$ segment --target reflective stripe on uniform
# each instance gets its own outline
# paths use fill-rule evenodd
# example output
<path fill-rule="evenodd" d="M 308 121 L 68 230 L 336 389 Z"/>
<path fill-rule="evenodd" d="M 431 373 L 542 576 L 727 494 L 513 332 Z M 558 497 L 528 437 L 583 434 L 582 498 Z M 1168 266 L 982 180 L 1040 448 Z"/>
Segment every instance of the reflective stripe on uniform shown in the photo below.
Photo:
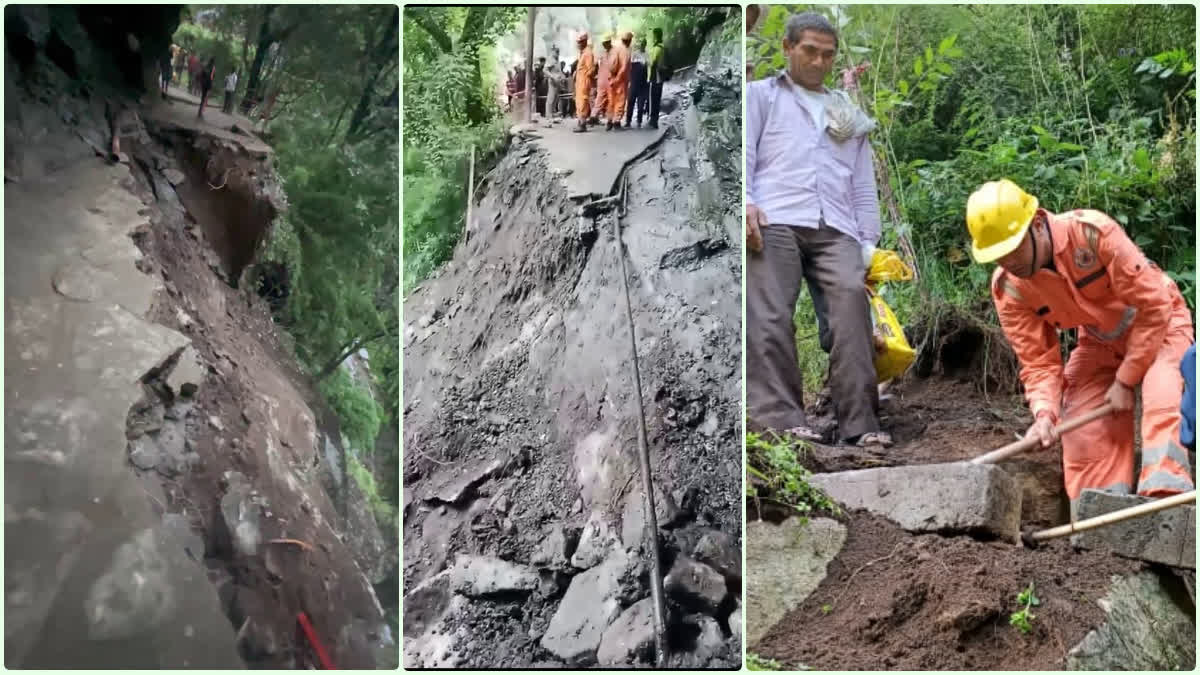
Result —
<path fill-rule="evenodd" d="M 1138 493 L 1148 496 L 1181 493 L 1195 488 L 1190 476 L 1190 464 L 1186 451 L 1173 440 L 1163 445 L 1143 449 L 1142 469 L 1139 476 Z"/>
<path fill-rule="evenodd" d="M 1106 333 L 1101 331 L 1094 325 L 1086 325 L 1085 328 L 1090 335 L 1102 341 L 1108 342 L 1113 341 L 1121 337 L 1128 329 L 1137 315 L 1137 307 L 1127 306 L 1121 319 L 1113 330 Z"/>

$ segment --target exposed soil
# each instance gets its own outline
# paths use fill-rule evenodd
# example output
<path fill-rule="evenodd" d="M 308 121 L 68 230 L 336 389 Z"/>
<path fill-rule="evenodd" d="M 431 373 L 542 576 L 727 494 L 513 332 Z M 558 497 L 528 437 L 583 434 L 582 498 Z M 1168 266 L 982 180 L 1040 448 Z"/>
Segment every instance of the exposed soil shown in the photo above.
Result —
<path fill-rule="evenodd" d="M 205 536 L 205 563 L 234 628 L 245 629 L 241 654 L 250 667 L 290 668 L 316 664 L 313 653 L 297 632 L 297 613 L 306 611 L 337 666 L 344 668 L 375 668 L 371 644 L 377 642 L 382 613 L 372 589 L 345 543 L 344 523 L 318 480 L 317 430 L 336 435 L 336 418 L 325 409 L 285 346 L 286 335 L 274 325 L 268 304 L 250 290 L 237 291 L 221 279 L 227 276 L 200 232 L 206 230 L 159 183 L 157 202 L 145 172 L 133 188 L 150 205 L 145 212 L 151 223 L 135 240 L 146 254 L 143 271 L 162 275 L 167 292 L 158 298 L 149 318 L 187 334 L 209 368 L 186 421 L 187 437 L 202 460 L 198 466 L 171 480 L 152 474 L 142 476 L 149 484 L 161 481 L 167 501 L 157 508 L 190 514 L 194 528 Z M 268 507 L 260 523 L 263 544 L 258 556 L 236 554 L 221 514 L 220 502 L 230 470 L 244 474 Z M 144 165 L 153 166 L 153 154 L 161 148 L 128 144 Z M 297 539 L 312 547 L 264 543 L 276 538 Z M 210 191 L 209 201 L 225 197 L 225 191 Z M 316 420 L 299 411 L 316 410 Z"/>
<path fill-rule="evenodd" d="M 950 670 L 961 669 L 984 670 L 1056 669 L 1064 667 L 1066 652 L 1106 616 L 1096 602 L 1106 594 L 1112 576 L 1136 572 L 1143 564 L 1098 551 L 1076 552 L 1064 541 L 1053 541 L 1035 551 L 1000 542 L 980 542 L 969 537 L 913 536 L 889 521 L 863 512 L 848 517 L 848 536 L 843 550 L 828 566 L 828 577 L 805 602 L 770 630 L 754 649 L 758 654 L 794 666 L 833 670 Z M 1033 608 L 1032 632 L 1028 636 L 1009 624 L 1009 614 L 1018 610 L 1017 594 L 1032 582 L 1041 605 Z"/>
<path fill-rule="evenodd" d="M 1113 576 L 1137 572 L 1144 564 L 1100 551 L 1074 551 L 1066 540 L 1049 541 L 1036 551 L 1000 541 L 982 541 L 966 536 L 913 535 L 888 520 L 861 511 L 841 516 L 849 533 L 844 547 L 827 568 L 828 574 L 811 596 L 772 628 L 751 650 L 789 665 L 820 669 L 872 670 L 971 669 L 1061 669 L 1068 650 L 1106 618 L 1096 601 L 1106 594 Z M 884 451 L 815 444 L 800 461 L 816 473 L 879 467 L 965 461 L 1017 440 L 1032 421 L 1018 393 L 1004 392 L 983 395 L 981 381 L 995 393 L 997 383 L 981 373 L 984 360 L 969 350 L 985 349 L 986 340 L 976 340 L 962 351 L 944 349 L 947 340 L 961 346 L 969 341 L 959 334 L 931 341 L 935 362 L 921 364 L 927 378 L 912 372 L 890 389 L 891 399 L 881 405 L 881 423 L 892 434 L 897 445 Z M 1061 449 L 1029 452 L 1004 462 L 1003 468 L 1021 482 L 1023 490 L 1022 527 L 1042 528 L 1069 521 L 1068 503 L 1062 486 Z M 1017 595 L 1032 582 L 1041 605 L 1034 608 L 1033 631 L 1025 635 L 1009 624 L 1010 614 L 1018 610 Z M 827 396 L 819 396 L 809 413 L 817 429 L 830 429 L 835 422 Z M 787 515 L 774 507 L 761 516 L 772 521 Z"/>

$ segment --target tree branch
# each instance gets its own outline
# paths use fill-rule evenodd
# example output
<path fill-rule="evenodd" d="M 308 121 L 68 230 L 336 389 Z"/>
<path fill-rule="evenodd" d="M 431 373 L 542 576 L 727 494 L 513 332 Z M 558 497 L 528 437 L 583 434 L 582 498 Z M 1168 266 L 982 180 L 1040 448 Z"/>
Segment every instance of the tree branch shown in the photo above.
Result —
<path fill-rule="evenodd" d="M 417 25 L 428 33 L 442 50 L 444 52 L 449 53 L 453 50 L 453 45 L 449 36 L 437 22 L 436 18 L 426 11 L 420 11 L 428 8 L 407 8 L 406 13 L 408 17 Z"/>
<path fill-rule="evenodd" d="M 388 336 L 388 331 L 381 331 L 368 337 L 358 337 L 345 345 L 343 350 L 336 358 L 329 361 L 315 377 L 318 381 L 322 380 L 335 372 L 342 362 L 352 354 L 360 349 L 364 346 L 370 343 Z"/>

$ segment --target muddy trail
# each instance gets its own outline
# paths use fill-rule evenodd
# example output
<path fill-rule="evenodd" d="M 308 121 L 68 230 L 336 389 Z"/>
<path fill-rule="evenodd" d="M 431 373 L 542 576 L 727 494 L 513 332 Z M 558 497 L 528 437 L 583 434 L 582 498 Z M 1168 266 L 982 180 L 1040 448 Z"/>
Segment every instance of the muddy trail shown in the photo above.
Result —
<path fill-rule="evenodd" d="M 397 552 L 388 552 L 363 496 L 337 480 L 337 422 L 295 361 L 286 332 L 275 324 L 268 302 L 256 293 L 257 262 L 274 217 L 287 208 L 267 145 L 247 132 L 248 122 L 210 113 L 201 121 L 187 104 L 138 96 L 142 64 L 139 53 L 96 37 L 95 26 L 114 20 L 104 9 L 10 7 L 6 9 L 6 397 L 6 666 L 47 668 L 305 668 L 317 664 L 315 649 L 297 628 L 303 612 L 338 667 L 394 667 L 399 650 L 374 587 L 396 572 Z M 178 20 L 169 11 L 124 17 L 131 45 L 165 44 Z M 114 131 L 122 150 L 115 162 L 105 159 Z"/>
<path fill-rule="evenodd" d="M 740 333 L 737 183 L 730 155 L 739 137 L 736 67 L 667 86 L 661 132 L 629 130 L 611 146 L 629 151 L 594 169 L 628 182 L 628 208 L 621 220 L 620 246 L 613 233 L 618 210 L 589 205 L 620 181 L 607 179 L 590 195 L 569 167 L 577 161 L 570 131 L 549 126 L 516 133 L 475 207 L 477 228 L 438 275 L 413 292 L 405 303 L 404 513 L 405 665 L 409 667 L 530 667 L 649 664 L 651 649 L 649 571 L 637 461 L 637 410 L 618 254 L 626 257 L 658 520 L 668 601 L 671 664 L 678 667 L 736 667 L 740 660 Z M 580 142 L 604 142 L 602 128 Z"/>
<path fill-rule="evenodd" d="M 1058 669 L 1191 668 L 1194 663 L 1194 572 L 1117 556 L 1109 551 L 1075 549 L 1068 538 L 1045 542 L 1036 550 L 985 536 L 909 533 L 890 520 L 859 510 L 813 519 L 811 529 L 792 518 L 777 531 L 774 525 L 791 515 L 777 507 L 756 508 L 751 502 L 749 511 L 751 539 L 761 532 L 763 544 L 750 543 L 748 569 L 771 569 L 772 549 L 785 550 L 801 571 L 803 590 L 790 605 L 769 609 L 767 625 L 750 627 L 749 651 L 791 666 L 818 669 L 875 670 L 1049 670 Z M 892 398 L 882 404 L 882 424 L 893 433 L 897 446 L 875 452 L 815 444 L 800 462 L 815 473 L 967 460 L 1015 440 L 1032 421 L 1019 396 L 1009 393 L 982 395 L 977 372 L 948 373 L 942 367 L 925 379 L 911 374 L 891 389 Z M 1069 522 L 1069 503 L 1063 490 L 1060 450 L 1027 453 L 1003 463 L 1003 470 L 1017 478 L 1022 492 L 1021 526 L 1037 529 Z M 1017 595 L 1032 584 L 1037 601 L 1028 634 L 1010 623 L 1010 616 L 1021 609 Z M 833 424 L 828 403 L 817 401 L 812 410 L 818 427 Z M 792 542 L 771 543 L 794 532 Z"/>

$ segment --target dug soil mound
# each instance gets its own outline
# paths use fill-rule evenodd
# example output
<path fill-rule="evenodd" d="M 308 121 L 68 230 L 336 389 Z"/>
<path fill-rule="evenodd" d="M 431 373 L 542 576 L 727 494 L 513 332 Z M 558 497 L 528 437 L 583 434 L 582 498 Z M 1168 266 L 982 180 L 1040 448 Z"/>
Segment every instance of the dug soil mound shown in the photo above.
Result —
<path fill-rule="evenodd" d="M 911 535 L 890 521 L 860 512 L 847 517 L 848 538 L 840 554 L 829 564 L 827 577 L 812 595 L 768 632 L 754 651 L 792 666 L 799 664 L 818 670 L 957 670 L 1010 670 L 1063 668 L 1067 651 L 1106 618 L 1097 602 L 1108 592 L 1113 576 L 1135 573 L 1143 564 L 1100 551 L 1076 552 L 1064 541 L 1051 542 L 1035 551 L 1007 543 L 978 541 L 966 536 Z M 1031 633 L 1025 634 L 1009 623 L 1011 613 L 1018 611 L 1017 594 L 1032 583 L 1040 605 L 1032 608 Z"/>

